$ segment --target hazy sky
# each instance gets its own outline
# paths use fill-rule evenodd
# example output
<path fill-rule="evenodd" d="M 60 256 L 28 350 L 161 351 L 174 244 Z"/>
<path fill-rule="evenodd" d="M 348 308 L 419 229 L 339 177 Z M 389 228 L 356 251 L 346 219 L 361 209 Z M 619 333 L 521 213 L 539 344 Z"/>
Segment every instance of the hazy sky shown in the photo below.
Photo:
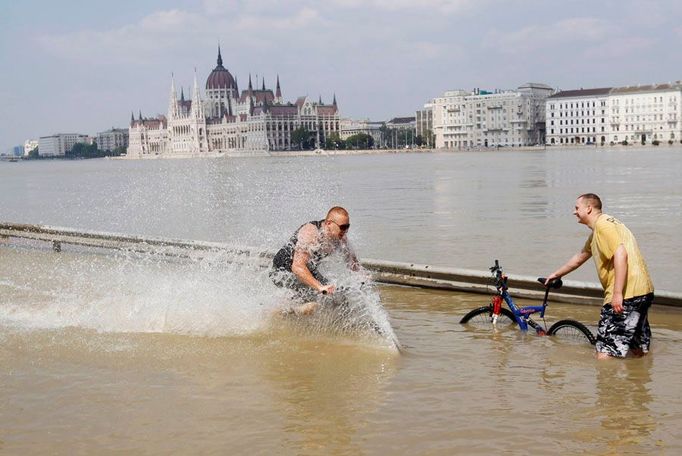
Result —
<path fill-rule="evenodd" d="M 335 92 L 342 116 L 380 120 L 412 113 L 430 99 L 449 89 L 512 88 L 526 82 L 541 82 L 564 89 L 672 81 L 682 79 L 682 2 L 678 0 L 505 0 L 257 0 L 209 0 L 25 1 L 0 0 L 0 152 L 31 138 L 62 132 L 92 134 L 114 127 L 127 127 L 131 111 L 149 116 L 167 112 L 171 72 L 189 95 L 195 67 L 201 88 L 216 62 L 217 46 L 220 42 L 225 66 L 237 78 L 241 89 L 246 88 L 249 74 L 265 77 L 266 87 L 271 87 L 279 73 L 284 97 L 289 101 L 305 94 L 329 102 Z"/>

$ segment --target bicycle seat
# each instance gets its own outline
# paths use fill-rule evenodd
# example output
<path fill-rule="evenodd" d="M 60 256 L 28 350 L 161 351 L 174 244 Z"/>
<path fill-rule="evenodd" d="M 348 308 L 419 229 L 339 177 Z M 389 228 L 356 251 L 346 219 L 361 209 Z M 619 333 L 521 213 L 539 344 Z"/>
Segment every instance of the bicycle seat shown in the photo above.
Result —
<path fill-rule="evenodd" d="M 549 288 L 556 289 L 558 289 L 562 287 L 563 283 L 561 279 L 560 278 L 554 280 L 549 283 Z M 547 278 L 541 277 L 537 279 L 539 283 L 544 284 Z"/>

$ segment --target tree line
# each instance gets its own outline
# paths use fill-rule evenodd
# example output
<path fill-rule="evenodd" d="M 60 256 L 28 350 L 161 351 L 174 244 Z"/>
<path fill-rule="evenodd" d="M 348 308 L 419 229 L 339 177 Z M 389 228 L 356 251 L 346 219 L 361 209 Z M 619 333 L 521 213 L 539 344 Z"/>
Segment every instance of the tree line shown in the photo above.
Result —
<path fill-rule="evenodd" d="M 400 148 L 416 146 L 433 146 L 433 135 L 429 130 L 425 138 L 418 134 L 417 136 L 413 130 L 391 129 L 383 125 L 379 130 L 383 139 L 381 144 L 377 144 L 373 136 L 366 133 L 359 133 L 352 135 L 344 140 L 340 138 L 339 134 L 335 132 L 326 137 L 323 144 L 317 146 L 317 132 L 308 130 L 304 127 L 300 127 L 292 131 L 291 138 L 292 149 L 307 150 L 311 150 L 317 147 L 322 147 L 328 150 L 360 149 L 383 148 Z"/>

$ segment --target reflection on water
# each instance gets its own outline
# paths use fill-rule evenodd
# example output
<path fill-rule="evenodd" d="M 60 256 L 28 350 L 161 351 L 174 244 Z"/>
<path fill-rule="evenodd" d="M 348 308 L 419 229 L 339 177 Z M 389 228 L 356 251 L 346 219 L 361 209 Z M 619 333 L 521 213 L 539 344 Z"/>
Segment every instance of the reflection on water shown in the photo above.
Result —
<path fill-rule="evenodd" d="M 602 411 L 601 424 L 601 431 L 606 434 L 604 454 L 622 454 L 633 448 L 648 448 L 653 451 L 657 450 L 655 443 L 651 441 L 651 435 L 657 426 L 649 406 L 653 400 L 650 393 L 651 383 L 650 369 L 653 361 L 651 357 L 647 357 L 641 360 L 620 362 L 601 363 L 597 371 L 597 407 Z"/>

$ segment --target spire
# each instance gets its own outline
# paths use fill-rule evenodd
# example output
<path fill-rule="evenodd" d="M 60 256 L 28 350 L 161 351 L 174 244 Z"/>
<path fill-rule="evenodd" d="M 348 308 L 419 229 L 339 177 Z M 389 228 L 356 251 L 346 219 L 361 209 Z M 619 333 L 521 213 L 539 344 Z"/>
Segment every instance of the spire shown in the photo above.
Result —
<path fill-rule="evenodd" d="M 181 96 L 180 100 L 183 102 L 185 101 L 184 92 L 184 87 L 181 87 Z"/>
<path fill-rule="evenodd" d="M 171 96 L 175 96 L 176 94 L 176 90 L 174 80 L 174 73 L 171 73 Z"/>
<path fill-rule="evenodd" d="M 276 92 L 276 94 L 275 94 L 278 99 L 281 99 L 281 90 L 280 86 L 279 75 L 277 75 Z"/>
<path fill-rule="evenodd" d="M 221 54 L 220 45 L 218 45 L 218 49 L 217 66 L 219 67 L 223 65 L 223 62 Z"/>
<path fill-rule="evenodd" d="M 320 105 L 324 104 L 322 102 L 321 95 L 320 93 L 318 100 L 318 104 Z"/>
<path fill-rule="evenodd" d="M 171 89 L 169 99 L 169 103 L 168 114 L 170 118 L 176 117 L 178 114 L 177 98 L 177 94 L 174 79 L 174 75 L 172 72 L 171 77 Z"/>
<path fill-rule="evenodd" d="M 144 120 L 142 118 L 141 109 L 139 112 L 139 119 L 140 121 Z"/>
<path fill-rule="evenodd" d="M 134 123 L 135 122 L 134 113 L 135 112 L 131 111 L 131 116 L 130 125 L 132 126 Z"/>
<path fill-rule="evenodd" d="M 336 97 L 334 92 L 333 101 L 333 106 L 337 107 L 335 106 L 337 106 L 337 102 Z"/>
<path fill-rule="evenodd" d="M 249 81 L 247 94 L 248 96 L 249 111 L 249 115 L 253 115 L 254 100 L 253 93 L 253 89 L 251 75 L 249 72 Z"/>
<path fill-rule="evenodd" d="M 194 76 L 192 99 L 191 109 L 192 113 L 192 117 L 197 118 L 204 118 L 203 106 L 202 103 L 199 89 L 197 79 L 196 69 L 195 67 Z"/>
<path fill-rule="evenodd" d="M 235 84 L 235 91 L 237 92 L 237 96 L 239 96 L 239 91 L 237 77 L 234 78 Z"/>
<path fill-rule="evenodd" d="M 265 91 L 266 90 L 265 85 L 264 78 L 263 76 L 262 83 L 262 91 Z"/>

